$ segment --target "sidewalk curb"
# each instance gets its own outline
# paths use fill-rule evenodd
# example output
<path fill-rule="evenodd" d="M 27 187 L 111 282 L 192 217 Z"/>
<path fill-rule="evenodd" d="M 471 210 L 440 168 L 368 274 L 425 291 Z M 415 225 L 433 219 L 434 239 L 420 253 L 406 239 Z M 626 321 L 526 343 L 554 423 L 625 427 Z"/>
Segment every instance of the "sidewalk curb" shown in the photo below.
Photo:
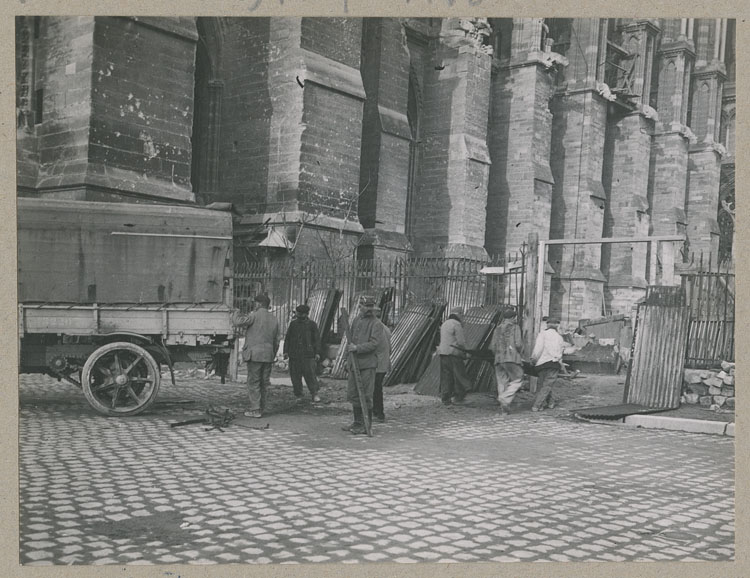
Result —
<path fill-rule="evenodd" d="M 624 424 L 636 427 L 660 429 L 680 431 L 691 433 L 701 433 L 734 437 L 734 422 L 727 422 L 682 418 L 668 417 L 656 415 L 640 415 L 637 414 L 624 417 Z"/>

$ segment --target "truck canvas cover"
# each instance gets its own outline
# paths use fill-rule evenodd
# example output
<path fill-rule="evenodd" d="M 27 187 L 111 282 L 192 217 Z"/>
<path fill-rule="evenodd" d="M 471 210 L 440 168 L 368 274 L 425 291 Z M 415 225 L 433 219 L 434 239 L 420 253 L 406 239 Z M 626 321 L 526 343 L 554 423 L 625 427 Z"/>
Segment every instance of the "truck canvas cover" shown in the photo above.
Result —
<path fill-rule="evenodd" d="M 224 298 L 224 267 L 231 255 L 232 237 L 231 213 L 189 206 L 18 198 L 18 298 L 20 303 L 62 303 L 81 304 L 92 303 L 129 304 L 168 303 L 177 304 L 222 303 Z"/>

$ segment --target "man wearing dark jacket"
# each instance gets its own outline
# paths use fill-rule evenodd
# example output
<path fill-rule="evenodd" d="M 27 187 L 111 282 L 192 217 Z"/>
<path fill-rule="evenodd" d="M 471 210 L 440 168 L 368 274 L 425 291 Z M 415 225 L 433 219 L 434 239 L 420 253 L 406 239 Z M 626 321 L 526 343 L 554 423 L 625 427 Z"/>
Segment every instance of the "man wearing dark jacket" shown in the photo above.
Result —
<path fill-rule="evenodd" d="M 292 320 L 288 328 L 284 342 L 284 356 L 289 358 L 289 370 L 295 396 L 298 401 L 302 400 L 303 393 L 302 380 L 303 376 L 314 403 L 322 401 L 318 395 L 319 385 L 316 374 L 317 362 L 320 358 L 320 340 L 319 331 L 316 323 L 308 317 L 309 311 L 309 306 L 303 304 L 296 307 L 296 318 Z"/>

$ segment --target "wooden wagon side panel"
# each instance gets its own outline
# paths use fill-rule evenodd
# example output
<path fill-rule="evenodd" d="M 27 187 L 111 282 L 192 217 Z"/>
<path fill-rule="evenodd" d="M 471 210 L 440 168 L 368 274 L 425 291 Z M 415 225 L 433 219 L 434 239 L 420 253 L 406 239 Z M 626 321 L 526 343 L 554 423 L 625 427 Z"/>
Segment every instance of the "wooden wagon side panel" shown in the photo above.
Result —
<path fill-rule="evenodd" d="M 85 304 L 92 303 L 221 303 L 224 295 L 224 267 L 231 250 L 232 225 L 230 213 L 195 207 L 18 198 L 18 285 L 20 302 Z"/>

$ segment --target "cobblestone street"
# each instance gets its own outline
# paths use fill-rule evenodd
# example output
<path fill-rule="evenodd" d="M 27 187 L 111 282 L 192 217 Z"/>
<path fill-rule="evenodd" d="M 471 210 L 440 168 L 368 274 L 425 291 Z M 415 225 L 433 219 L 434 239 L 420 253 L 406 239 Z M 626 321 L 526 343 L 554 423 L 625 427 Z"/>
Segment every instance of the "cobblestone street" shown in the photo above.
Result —
<path fill-rule="evenodd" d="M 165 378 L 157 403 L 146 413 L 132 418 L 106 418 L 93 413 L 77 388 L 39 376 L 20 376 L 20 551 L 22 564 L 148 564 L 442 562 L 585 561 L 721 561 L 734 559 L 734 438 L 581 423 L 570 418 L 567 411 L 541 412 L 520 411 L 505 417 L 488 407 L 440 407 L 435 398 L 422 398 L 422 405 L 399 407 L 387 396 L 387 422 L 374 424 L 374 439 L 341 432 L 352 417 L 342 399 L 319 406 L 292 404 L 290 387 L 273 385 L 271 414 L 260 420 L 237 419 L 222 432 L 198 424 L 170 429 L 169 423 L 200 415 L 209 403 L 241 410 L 245 395 L 241 384 L 191 378 L 174 388 Z"/>

